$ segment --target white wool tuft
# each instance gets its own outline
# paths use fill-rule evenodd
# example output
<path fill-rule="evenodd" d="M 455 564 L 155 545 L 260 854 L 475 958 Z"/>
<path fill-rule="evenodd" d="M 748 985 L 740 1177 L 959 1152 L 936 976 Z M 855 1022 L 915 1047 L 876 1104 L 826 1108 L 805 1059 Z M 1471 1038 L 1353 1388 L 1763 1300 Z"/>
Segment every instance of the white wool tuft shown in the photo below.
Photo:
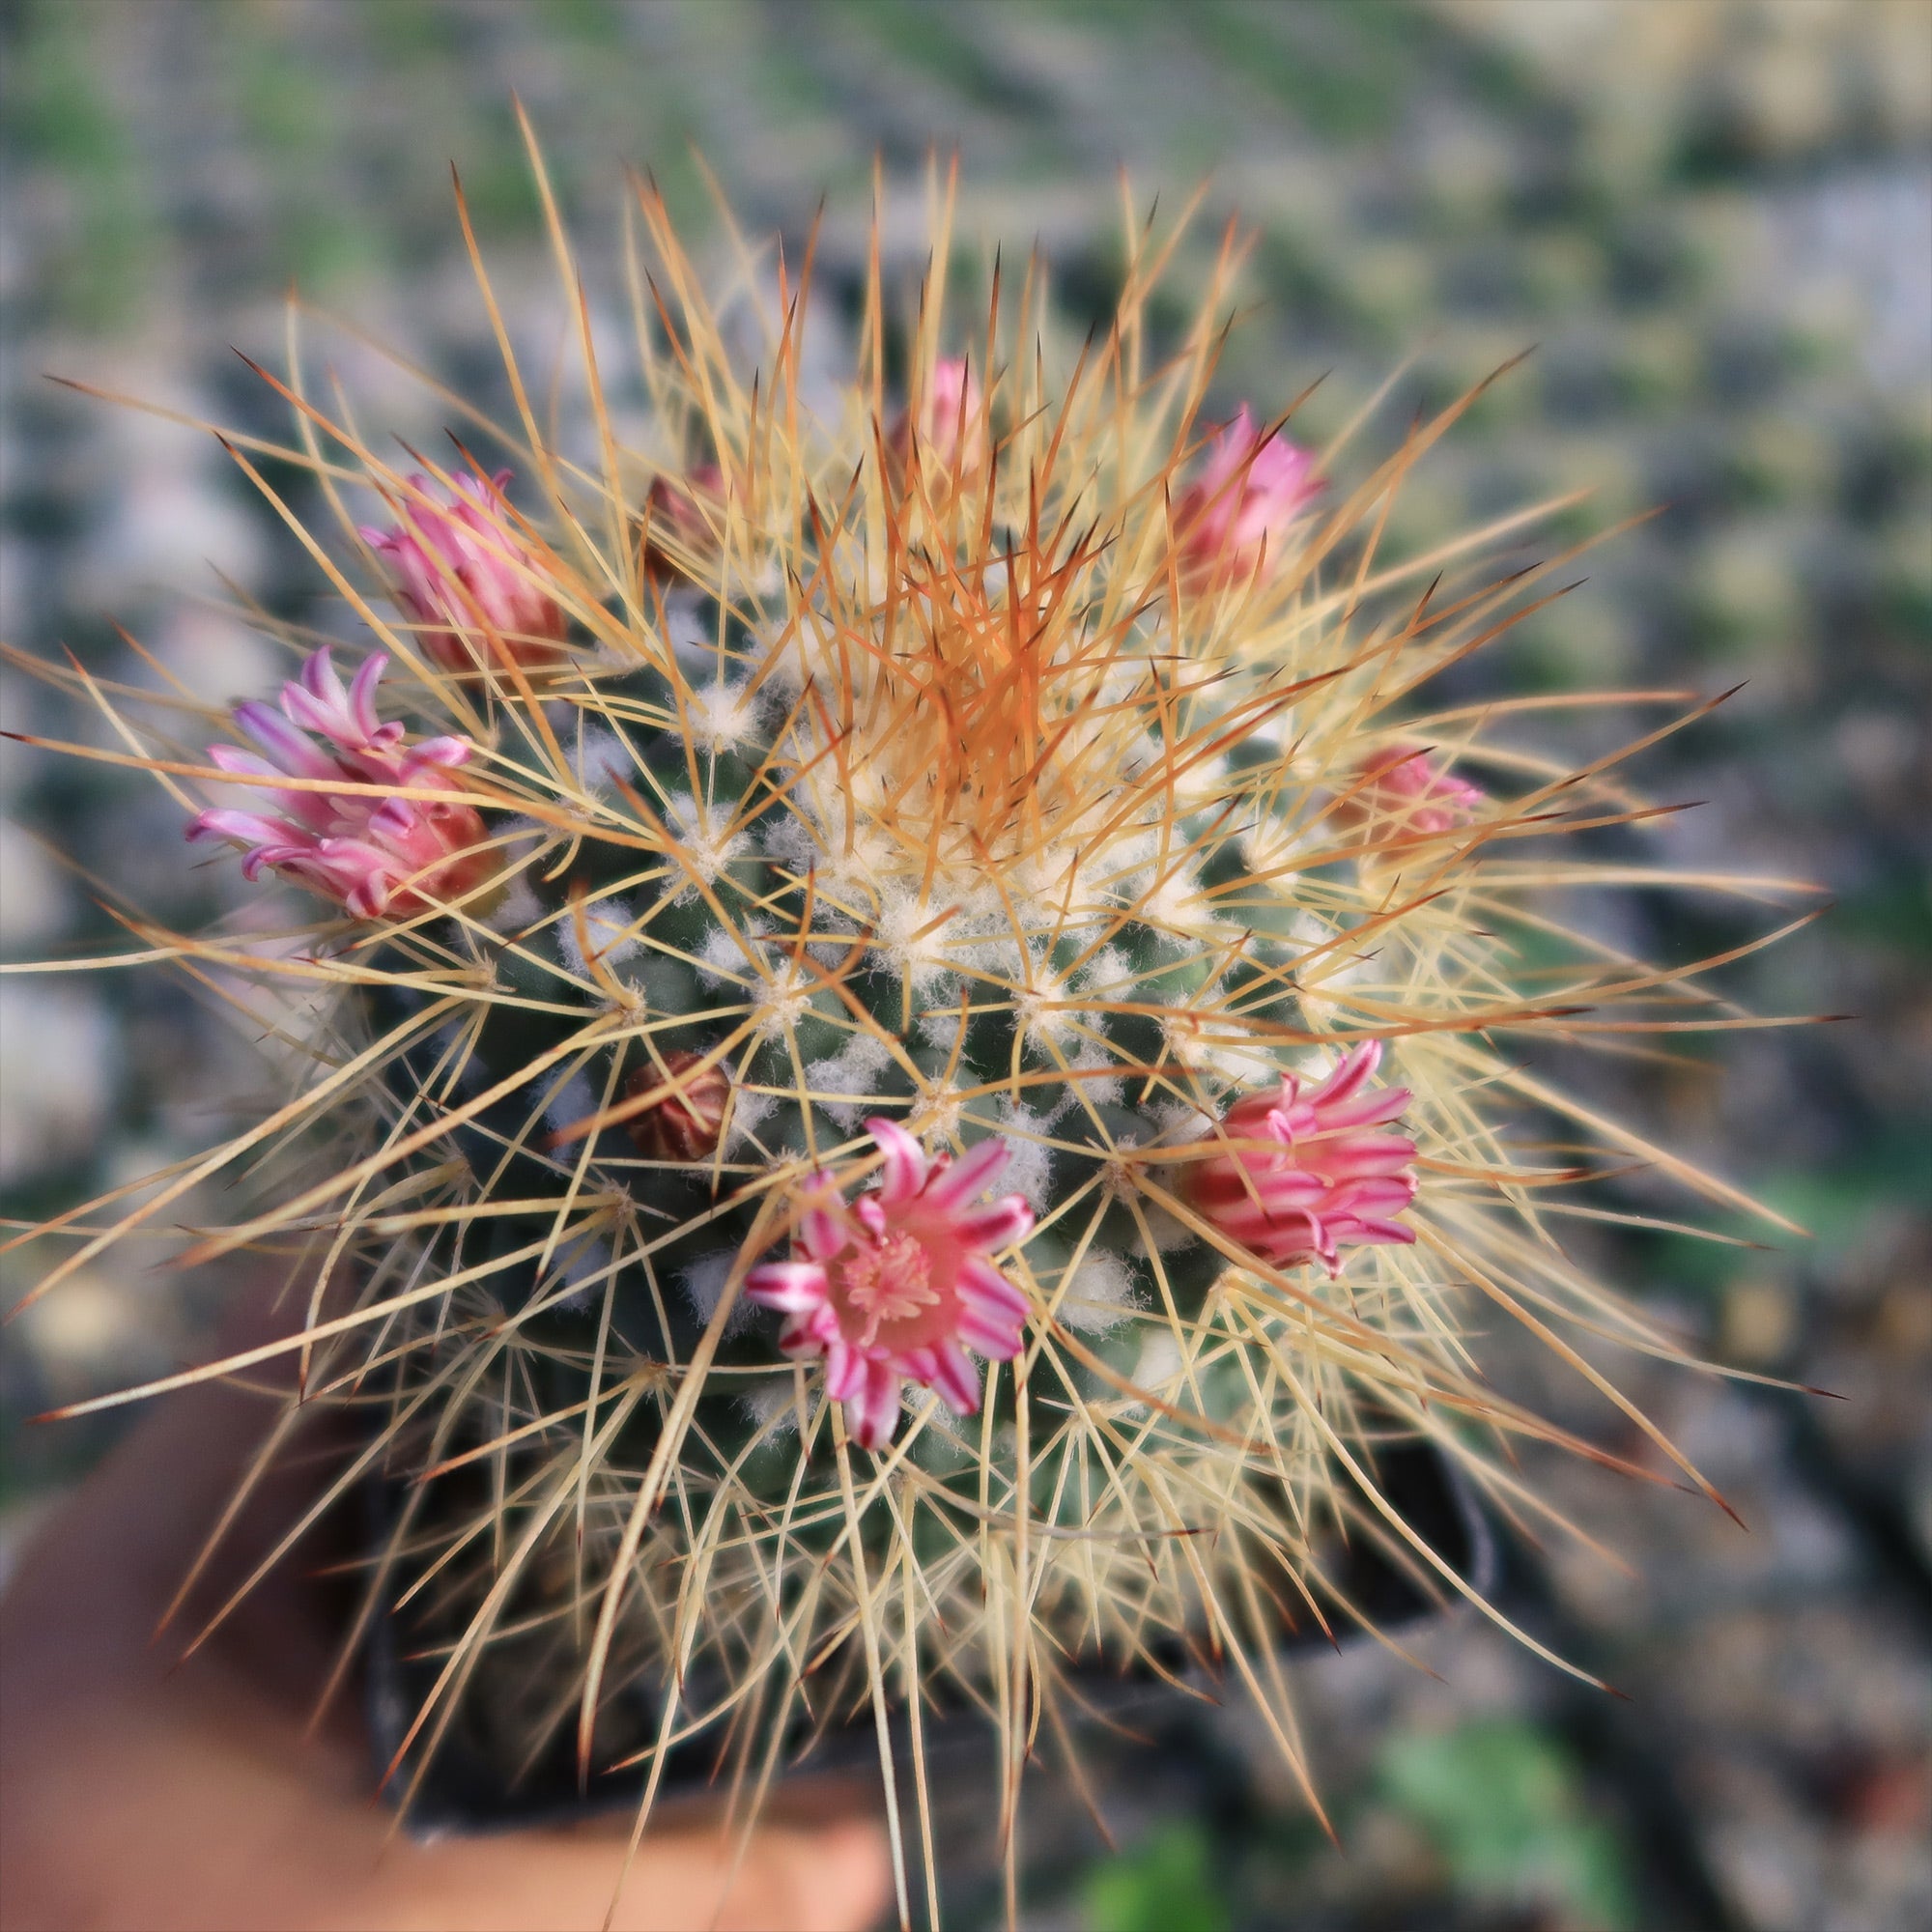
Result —
<path fill-rule="evenodd" d="M 1115 1255 L 1090 1251 L 1072 1276 L 1058 1303 L 1059 1319 L 1071 1327 L 1094 1335 L 1115 1328 L 1140 1305 L 1130 1269 Z"/>
<path fill-rule="evenodd" d="M 665 626 L 666 639 L 688 674 L 704 668 L 715 667 L 718 661 L 715 631 L 702 615 L 695 593 L 680 588 L 668 593 L 666 598 Z"/>
<path fill-rule="evenodd" d="M 1141 902 L 1141 917 L 1171 939 L 1206 944 L 1228 935 L 1232 929 L 1217 916 L 1191 865 L 1171 863 L 1156 872 Z"/>
<path fill-rule="evenodd" d="M 797 812 L 767 814 L 762 836 L 762 843 L 767 853 L 801 875 L 815 868 L 824 877 L 826 862 L 820 846 L 808 824 Z"/>
<path fill-rule="evenodd" d="M 1037 1210 L 1044 1211 L 1051 1182 L 1052 1150 L 1028 1136 L 1043 1133 L 1048 1124 L 1044 1117 L 1023 1103 L 1000 1102 L 999 1131 L 1006 1137 L 1010 1160 L 994 1184 L 1000 1193 L 1017 1192 Z"/>
<path fill-rule="evenodd" d="M 684 865 L 707 884 L 715 880 L 727 863 L 741 856 L 750 844 L 744 832 L 729 831 L 733 813 L 728 806 L 708 805 L 682 792 L 669 796 L 668 815 L 678 839 Z M 696 894 L 696 886 L 690 886 L 686 893 Z"/>
<path fill-rule="evenodd" d="M 699 974 L 706 983 L 715 987 L 726 983 L 744 987 L 753 980 L 754 972 L 736 934 L 728 928 L 719 927 L 708 933 L 700 954 Z M 756 938 L 756 932 L 748 932 L 747 937 Z"/>
<path fill-rule="evenodd" d="M 590 977 L 592 957 L 608 969 L 637 954 L 642 948 L 633 928 L 636 915 L 623 899 L 615 896 L 587 901 L 582 908 L 582 923 L 589 946 L 589 957 L 580 943 L 576 911 L 567 910 L 555 923 L 554 928 L 559 955 L 570 971 L 581 977 Z"/>
<path fill-rule="evenodd" d="M 545 1108 L 545 1120 L 553 1131 L 560 1131 L 567 1126 L 597 1112 L 601 1103 L 597 1093 L 582 1073 L 573 1075 L 554 1093 Z"/>
<path fill-rule="evenodd" d="M 963 1117 L 964 1099 L 959 1090 L 949 1082 L 936 1081 L 921 1089 L 919 1100 L 905 1122 L 908 1130 L 923 1141 L 935 1145 L 949 1145 L 957 1133 Z"/>
<path fill-rule="evenodd" d="M 896 977 L 910 980 L 915 988 L 923 988 L 952 969 L 950 947 L 960 922 L 958 914 L 935 924 L 946 907 L 934 908 L 931 903 L 899 887 L 882 895 L 873 956 Z"/>
<path fill-rule="evenodd" d="M 810 1012 L 817 982 L 804 966 L 781 954 L 772 965 L 769 977 L 754 983 L 753 990 L 753 1013 L 755 1030 L 764 1037 L 790 1029 Z"/>
<path fill-rule="evenodd" d="M 1175 1063 L 1195 1072 L 1211 1072 L 1238 1087 L 1250 1087 L 1270 1082 L 1278 1071 L 1273 1044 L 1265 1040 L 1244 1041 L 1238 1037 L 1239 1021 L 1230 1016 L 1216 1015 L 1198 1021 L 1185 1012 L 1178 1012 L 1173 1019 L 1161 1022 L 1167 1054 Z"/>
<path fill-rule="evenodd" d="M 711 751 L 732 752 L 748 741 L 761 736 L 762 706 L 757 698 L 750 694 L 747 682 L 734 685 L 712 683 L 693 693 L 689 706 L 690 736 L 698 746 Z"/>
<path fill-rule="evenodd" d="M 497 904 L 480 922 L 498 934 L 513 936 L 528 930 L 545 917 L 545 909 L 524 875 L 519 874 L 509 885 Z"/>
<path fill-rule="evenodd" d="M 1086 1041 L 1068 1063 L 1070 1069 L 1088 1076 L 1068 1085 L 1067 1104 L 1075 1103 L 1076 1094 L 1094 1106 L 1120 1103 L 1124 1091 L 1124 1078 L 1114 1069 L 1120 1065 L 1117 1057 L 1096 1041 Z"/>
<path fill-rule="evenodd" d="M 1058 1007 L 1070 997 L 1071 988 L 1044 957 L 1029 956 L 1026 962 L 1026 978 L 1013 996 L 1017 1022 L 1024 1036 L 1031 1043 L 1064 1042 L 1071 1036 L 1075 1021 L 1074 1015 Z"/>
<path fill-rule="evenodd" d="M 775 1437 L 796 1433 L 798 1426 L 798 1406 L 795 1380 L 790 1374 L 775 1374 L 753 1382 L 739 1398 L 740 1406 L 756 1429 Z M 812 1392 L 808 1385 L 807 1399 L 808 1414 L 812 1399 Z"/>
<path fill-rule="evenodd" d="M 1144 1110 L 1156 1123 L 1159 1141 L 1164 1144 L 1179 1144 L 1203 1138 L 1211 1131 L 1216 1116 L 1188 1101 L 1170 1096 L 1156 1100 Z"/>
<path fill-rule="evenodd" d="M 1163 1321 L 1151 1323 L 1146 1328 L 1137 1359 L 1129 1378 L 1133 1384 L 1157 1399 L 1167 1400 L 1181 1372 L 1182 1360 L 1179 1343 L 1171 1325 Z M 1128 1405 L 1128 1413 L 1146 1412 L 1147 1405 L 1139 1402 Z"/>
<path fill-rule="evenodd" d="M 779 1104 L 777 1097 L 770 1094 L 734 1086 L 725 1133 L 724 1150 L 729 1152 L 756 1132 L 759 1126 L 773 1112 Z"/>
<path fill-rule="evenodd" d="M 593 1293 L 601 1292 L 609 1280 L 612 1264 L 612 1251 L 609 1243 L 600 1237 L 592 1237 L 575 1244 L 564 1257 L 559 1270 L 562 1282 L 571 1290 L 558 1305 L 573 1312 L 582 1312 L 587 1308 Z"/>
<path fill-rule="evenodd" d="M 582 729 L 570 760 L 579 784 L 586 792 L 597 795 L 614 795 L 617 781 L 633 781 L 638 763 L 615 732 L 605 726 L 593 724 Z"/>
<path fill-rule="evenodd" d="M 679 1283 L 698 1320 L 708 1324 L 717 1309 L 737 1258 L 735 1251 L 724 1250 L 700 1258 L 680 1273 Z M 739 1298 L 725 1323 L 724 1334 L 731 1335 L 743 1330 L 756 1311 L 756 1306 L 745 1299 L 741 1290 Z"/>
<path fill-rule="evenodd" d="M 807 1085 L 813 1093 L 829 1096 L 816 1103 L 839 1124 L 850 1131 L 867 1108 L 867 1102 L 877 1094 L 878 1078 L 892 1058 L 886 1042 L 867 1031 L 853 1034 L 838 1053 L 807 1065 L 805 1069 Z"/>
<path fill-rule="evenodd" d="M 1123 950 L 1113 945 L 1102 948 L 1088 960 L 1076 978 L 1090 996 L 1103 996 L 1110 993 L 1118 994 L 1132 987 L 1133 976 L 1131 963 Z"/>

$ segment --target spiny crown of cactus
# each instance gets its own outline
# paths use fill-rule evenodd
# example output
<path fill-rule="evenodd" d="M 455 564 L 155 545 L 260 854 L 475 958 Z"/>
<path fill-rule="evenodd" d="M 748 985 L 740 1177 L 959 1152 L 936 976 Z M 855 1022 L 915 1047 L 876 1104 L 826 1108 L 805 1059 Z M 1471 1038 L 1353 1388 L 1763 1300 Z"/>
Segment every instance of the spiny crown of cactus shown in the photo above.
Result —
<path fill-rule="evenodd" d="M 1465 1333 L 1471 1309 L 1515 1316 L 1693 1473 L 1570 1337 L 1671 1353 L 1673 1340 L 1566 1257 L 1556 1217 L 1641 1144 L 1524 1066 L 1520 1036 L 1724 1022 L 1687 968 L 1653 971 L 1558 924 L 1548 893 L 1590 877 L 1590 856 L 1520 857 L 1534 840 L 1641 816 L 1607 759 L 1575 772 L 1491 731 L 1532 705 L 1427 709 L 1427 684 L 1529 609 L 1561 560 L 1505 573 L 1488 558 L 1522 518 L 1394 561 L 1380 545 L 1392 495 L 1462 404 L 1374 463 L 1208 407 L 1236 243 L 1174 341 L 1159 346 L 1148 311 L 1179 232 L 1133 226 L 1114 322 L 1067 354 L 1039 270 L 959 337 L 946 299 L 950 200 L 909 326 L 895 331 L 875 239 L 850 380 L 828 387 L 801 356 L 812 270 L 751 258 L 729 298 L 764 330 L 746 353 L 649 190 L 639 189 L 647 244 L 633 373 L 601 364 L 582 323 L 582 439 L 545 434 L 513 357 L 507 472 L 469 455 L 395 469 L 288 377 L 302 464 L 353 527 L 349 483 L 382 499 L 360 546 L 308 544 L 377 642 L 345 687 L 327 652 L 308 652 L 280 702 L 235 710 L 252 749 L 148 755 L 238 788 L 189 828 L 333 903 L 298 949 L 169 938 L 185 958 L 338 991 L 287 1104 L 196 1173 L 279 1151 L 265 1203 L 191 1251 L 282 1246 L 311 1315 L 298 1334 L 204 1371 L 299 1350 L 303 1394 L 364 1404 L 369 1434 L 329 1495 L 387 1471 L 400 1485 L 361 1619 L 400 1617 L 435 1665 L 404 1748 L 420 1768 L 469 1706 L 514 1759 L 566 1744 L 587 1770 L 648 1759 L 717 1725 L 758 1793 L 802 1728 L 952 1694 L 999 1722 L 1010 1846 L 1020 1764 L 1081 1659 L 1169 1673 L 1191 1656 L 1245 1686 L 1299 1768 L 1277 1650 L 1287 1630 L 1355 1613 L 1326 1562 L 1335 1533 L 1378 1541 L 1446 1595 L 1464 1586 L 1377 1489 L 1378 1443 L 1423 1436 L 1506 1508 L 1536 1508 L 1507 1458 L 1512 1438 L 1567 1439 L 1482 1381 Z M 1507 1138 L 1521 1115 L 1567 1119 L 1573 1149 L 1553 1157 Z M 657 446 L 627 447 L 608 396 L 643 399 Z M 350 1157 L 317 1168 L 316 1128 L 355 1121 Z M 182 1191 L 174 1180 L 123 1215 L 129 1233 Z M 1666 1172 L 1718 1202 L 1740 1196 L 1667 1159 Z"/>

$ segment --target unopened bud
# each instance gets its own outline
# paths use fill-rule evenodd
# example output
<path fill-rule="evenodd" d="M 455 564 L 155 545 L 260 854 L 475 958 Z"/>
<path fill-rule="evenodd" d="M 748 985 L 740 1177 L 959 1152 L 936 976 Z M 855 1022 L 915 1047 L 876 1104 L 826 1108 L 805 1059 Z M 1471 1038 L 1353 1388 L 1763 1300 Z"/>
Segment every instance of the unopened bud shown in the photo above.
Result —
<path fill-rule="evenodd" d="M 664 1053 L 661 1065 L 642 1065 L 631 1074 L 624 1089 L 627 1099 L 663 1089 L 657 1101 L 626 1122 L 627 1131 L 641 1156 L 654 1160 L 688 1163 L 705 1160 L 721 1143 L 730 1093 L 730 1079 L 721 1065 L 702 1065 L 703 1056 L 683 1049 Z"/>
<path fill-rule="evenodd" d="M 693 468 L 681 481 L 661 475 L 652 481 L 644 499 L 640 544 L 641 564 L 646 575 L 660 582 L 679 577 L 692 578 L 692 560 L 714 554 L 717 549 L 716 521 L 723 508 L 725 492 L 724 473 L 714 464 L 701 464 Z"/>

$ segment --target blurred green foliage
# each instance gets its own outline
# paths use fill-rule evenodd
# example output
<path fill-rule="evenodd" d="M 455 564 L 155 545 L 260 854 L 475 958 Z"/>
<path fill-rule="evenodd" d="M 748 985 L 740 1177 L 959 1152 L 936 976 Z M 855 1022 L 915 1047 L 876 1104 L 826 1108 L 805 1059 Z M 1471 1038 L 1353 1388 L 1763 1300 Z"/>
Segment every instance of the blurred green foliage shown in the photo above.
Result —
<path fill-rule="evenodd" d="M 1169 1823 L 1128 1853 L 1095 1867 L 1086 1885 L 1083 1902 L 1086 1932 L 1231 1932 L 1235 1916 L 1214 1867 L 1212 1844 L 1204 1829 L 1188 1820 Z"/>
<path fill-rule="evenodd" d="M 1458 1893 L 1475 1902 L 1553 1909 L 1561 1924 L 1580 1932 L 1621 1932 L 1636 1923 L 1624 1849 L 1608 1826 L 1589 1813 L 1576 1767 L 1554 1739 L 1531 1723 L 1511 1719 L 1471 1721 L 1450 1731 L 1397 1734 L 1378 1754 L 1378 1783 L 1387 1802 L 1421 1827 L 1448 1866 Z"/>
<path fill-rule="evenodd" d="M 88 328 L 108 328 L 129 316 L 147 283 L 155 252 L 147 199 L 143 193 L 136 153 L 89 50 L 89 20 L 82 11 L 43 2 L 26 8 L 12 27 L 4 96 L 9 140 L 48 167 L 70 199 L 62 242 L 41 270 L 55 304 Z"/>

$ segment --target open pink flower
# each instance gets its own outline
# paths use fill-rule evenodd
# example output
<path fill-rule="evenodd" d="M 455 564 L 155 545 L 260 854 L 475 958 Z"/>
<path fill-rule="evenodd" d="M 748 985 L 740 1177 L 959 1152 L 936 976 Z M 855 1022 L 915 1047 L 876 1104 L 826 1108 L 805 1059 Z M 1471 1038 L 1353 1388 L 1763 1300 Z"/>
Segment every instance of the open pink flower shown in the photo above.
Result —
<path fill-rule="evenodd" d="M 1436 769 L 1424 750 L 1401 745 L 1378 753 L 1358 767 L 1358 784 L 1348 806 L 1352 816 L 1372 806 L 1400 820 L 1407 830 L 1431 836 L 1448 832 L 1464 823 L 1486 802 L 1486 795 L 1473 783 Z"/>
<path fill-rule="evenodd" d="M 1245 403 L 1208 444 L 1202 472 L 1175 503 L 1175 526 L 1179 533 L 1181 565 L 1188 574 L 1225 582 L 1248 574 L 1264 555 L 1273 564 L 1284 555 L 1287 534 L 1321 490 L 1310 453 L 1279 434 L 1263 439 Z"/>
<path fill-rule="evenodd" d="M 746 1298 L 787 1316 L 779 1346 L 790 1359 L 825 1357 L 828 1394 L 846 1404 L 851 1435 L 865 1448 L 889 1444 L 896 1426 L 904 1378 L 934 1389 L 956 1414 L 975 1413 L 981 1396 L 980 1375 L 967 1349 L 990 1360 L 1009 1360 L 1020 1352 L 1028 1305 L 1025 1293 L 991 1264 L 989 1255 L 1032 1231 L 1034 1213 L 1017 1194 L 976 1206 L 968 1205 L 1006 1165 L 1010 1152 L 1002 1140 L 982 1140 L 955 1163 L 946 1154 L 929 1161 L 916 1139 L 895 1122 L 874 1118 L 865 1123 L 885 1159 L 879 1188 L 848 1204 L 830 1188 L 806 1208 L 794 1241 L 801 1259 L 758 1264 L 746 1278 Z"/>
<path fill-rule="evenodd" d="M 260 808 L 204 810 L 185 829 L 189 840 L 231 839 L 248 848 L 242 871 L 251 880 L 270 867 L 362 918 L 411 914 L 471 890 L 490 876 L 498 860 L 482 846 L 486 831 L 478 811 L 463 802 L 303 789 L 250 788 Z M 346 690 L 326 647 L 306 659 L 298 679 L 283 686 L 279 710 L 253 700 L 234 707 L 234 723 L 260 750 L 214 745 L 208 756 L 221 771 L 242 775 L 439 790 L 456 788 L 450 774 L 469 758 L 473 748 L 463 739 L 443 735 L 405 748 L 402 724 L 378 722 L 373 694 L 387 658 L 378 652 L 366 659 Z"/>
<path fill-rule="evenodd" d="M 358 532 L 372 548 L 391 558 L 401 578 L 397 598 L 423 628 L 419 634 L 424 650 L 447 670 L 470 670 L 493 656 L 528 668 L 556 662 L 567 624 L 564 613 L 546 582 L 545 567 L 514 533 L 500 498 L 511 472 L 505 468 L 485 483 L 479 476 L 457 476 L 453 493 L 445 497 L 429 476 L 417 472 L 409 479 L 418 497 L 404 504 L 401 523 L 387 531 L 364 526 Z"/>
<path fill-rule="evenodd" d="M 892 445 L 902 456 L 911 443 L 914 422 L 926 469 L 963 476 L 983 468 L 989 454 L 983 392 L 966 358 L 942 358 L 935 363 L 920 396 L 916 412 L 909 409 L 893 427 Z"/>
<path fill-rule="evenodd" d="M 1321 1084 L 1304 1095 L 1299 1076 L 1285 1072 L 1278 1091 L 1245 1094 L 1229 1108 L 1214 1143 L 1219 1151 L 1179 1170 L 1179 1191 L 1192 1207 L 1228 1236 L 1278 1268 L 1319 1259 L 1335 1274 L 1342 1247 L 1414 1241 L 1413 1231 L 1392 1218 L 1408 1208 L 1417 1186 L 1409 1166 L 1417 1151 L 1410 1138 L 1379 1129 L 1406 1110 L 1411 1095 L 1406 1088 L 1368 1088 L 1383 1050 L 1374 1040 L 1350 1049 Z"/>

